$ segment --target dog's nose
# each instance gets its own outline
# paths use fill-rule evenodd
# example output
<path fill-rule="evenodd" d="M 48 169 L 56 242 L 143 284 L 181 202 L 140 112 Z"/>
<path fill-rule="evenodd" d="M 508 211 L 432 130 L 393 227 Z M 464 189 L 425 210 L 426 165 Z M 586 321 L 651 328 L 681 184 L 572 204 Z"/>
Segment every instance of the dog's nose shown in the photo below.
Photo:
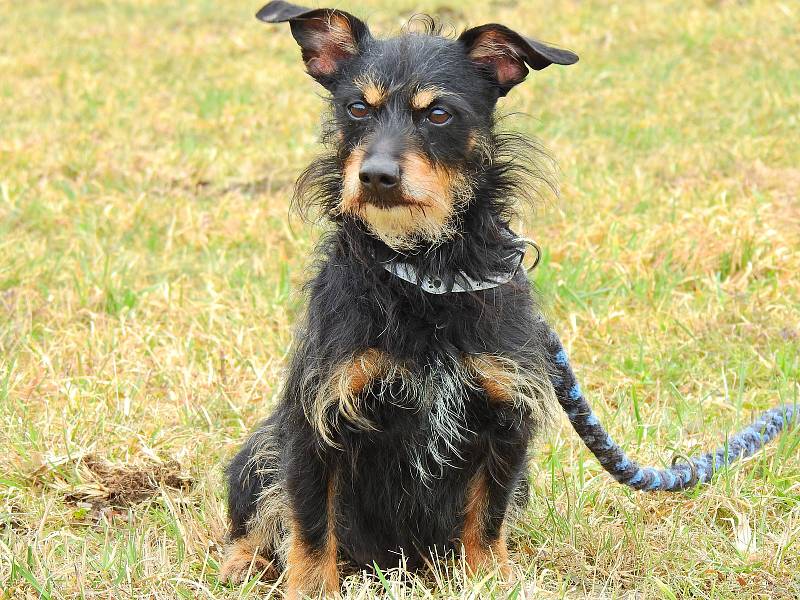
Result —
<path fill-rule="evenodd" d="M 397 186 L 400 180 L 400 168 L 398 162 L 389 157 L 377 155 L 369 157 L 363 162 L 359 172 L 359 178 L 363 186 L 370 187 L 373 191 L 380 192 L 388 190 Z"/>

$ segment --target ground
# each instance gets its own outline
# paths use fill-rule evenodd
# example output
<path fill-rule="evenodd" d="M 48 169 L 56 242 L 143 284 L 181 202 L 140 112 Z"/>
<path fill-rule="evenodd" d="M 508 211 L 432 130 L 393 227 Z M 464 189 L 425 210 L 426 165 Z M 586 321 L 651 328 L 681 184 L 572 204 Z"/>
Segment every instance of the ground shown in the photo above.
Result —
<path fill-rule="evenodd" d="M 275 400 L 319 227 L 288 214 L 293 180 L 318 150 L 320 88 L 303 73 L 298 50 L 285 26 L 266 26 L 253 19 L 258 3 L 34 0 L 0 3 L 0 568 L 0 587 L 8 598 L 232 598 L 279 597 L 272 584 L 221 585 L 217 578 L 225 532 L 223 465 Z M 533 74 L 502 102 L 503 126 L 537 136 L 559 163 L 560 190 L 518 226 L 545 249 L 534 277 L 553 325 L 561 332 L 591 402 L 614 436 L 639 460 L 656 465 L 715 446 L 769 405 L 798 400 L 800 365 L 800 6 L 791 1 L 553 2 L 397 0 L 335 3 L 367 18 L 377 33 L 396 32 L 415 11 L 435 13 L 455 28 L 495 21 L 576 50 L 582 62 Z M 441 598 L 796 598 L 800 592 L 800 434 L 795 430 L 695 492 L 647 495 L 624 489 L 607 477 L 565 421 L 543 439 L 530 470 L 532 506 L 511 536 L 519 584 L 509 592 L 492 575 L 469 581 L 458 564 L 444 564 L 425 581 L 390 572 L 348 579 L 346 597 Z"/>

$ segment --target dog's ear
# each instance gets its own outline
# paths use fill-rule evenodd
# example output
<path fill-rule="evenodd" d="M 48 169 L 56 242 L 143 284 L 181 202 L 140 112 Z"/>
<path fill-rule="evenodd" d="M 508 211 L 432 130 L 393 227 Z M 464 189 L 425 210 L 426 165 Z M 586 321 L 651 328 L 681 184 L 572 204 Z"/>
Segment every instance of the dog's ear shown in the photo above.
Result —
<path fill-rule="evenodd" d="M 500 24 L 487 24 L 466 30 L 459 38 L 471 60 L 482 67 L 487 76 L 499 87 L 501 97 L 505 95 L 511 88 L 524 80 L 528 72 L 526 64 L 535 70 L 540 70 L 552 64 L 569 65 L 578 61 L 578 56 L 570 51 L 553 47 L 533 39 L 525 37 Z"/>
<path fill-rule="evenodd" d="M 359 54 L 362 43 L 371 37 L 367 26 L 353 15 L 336 9 L 310 9 L 279 0 L 274 0 L 259 10 L 256 17 L 262 21 L 269 23 L 289 22 L 293 36 L 301 48 L 303 61 L 309 74 L 326 87 L 330 88 L 334 83 L 343 63 Z"/>

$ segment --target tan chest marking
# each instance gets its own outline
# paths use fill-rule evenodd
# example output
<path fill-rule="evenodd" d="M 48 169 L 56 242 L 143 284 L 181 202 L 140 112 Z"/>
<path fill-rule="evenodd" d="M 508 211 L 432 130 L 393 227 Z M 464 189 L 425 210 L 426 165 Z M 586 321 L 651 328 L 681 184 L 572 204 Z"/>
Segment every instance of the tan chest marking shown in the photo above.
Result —
<path fill-rule="evenodd" d="M 311 419 L 313 425 L 323 440 L 330 445 L 335 446 L 331 430 L 331 408 L 335 407 L 333 418 L 343 417 L 354 425 L 366 430 L 374 430 L 374 425 L 363 415 L 359 400 L 362 393 L 372 381 L 385 378 L 400 371 L 400 367 L 381 351 L 371 348 L 338 366 L 322 385 L 314 401 Z"/>
<path fill-rule="evenodd" d="M 464 355 L 463 361 L 465 368 L 474 385 L 482 389 L 486 394 L 490 402 L 498 404 L 510 404 L 519 408 L 525 408 L 536 421 L 545 422 L 553 419 L 557 412 L 557 403 L 552 385 L 548 374 L 543 366 L 537 369 L 524 369 L 514 360 L 503 356 L 492 354 Z"/>
<path fill-rule="evenodd" d="M 491 402 L 500 403 L 512 403 L 524 381 L 520 374 L 518 365 L 509 359 L 491 355 L 466 355 L 465 361 L 468 372 L 474 377 L 475 381 L 485 392 Z"/>

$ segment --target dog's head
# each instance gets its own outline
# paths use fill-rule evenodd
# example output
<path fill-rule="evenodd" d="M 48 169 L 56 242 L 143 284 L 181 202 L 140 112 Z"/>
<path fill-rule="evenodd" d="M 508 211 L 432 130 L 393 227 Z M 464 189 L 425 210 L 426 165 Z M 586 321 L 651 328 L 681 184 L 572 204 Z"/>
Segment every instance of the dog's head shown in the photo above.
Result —
<path fill-rule="evenodd" d="M 523 36 L 500 24 L 489 24 L 469 29 L 455 40 L 435 35 L 408 34 L 385 40 L 374 40 L 364 22 L 338 9 L 308 9 L 277 0 L 265 5 L 256 16 L 267 23 L 288 22 L 301 50 L 307 72 L 330 92 L 338 151 L 334 198 L 326 203 L 332 218 L 354 218 L 363 222 L 371 233 L 396 250 L 404 250 L 419 244 L 436 244 L 456 233 L 455 217 L 473 196 L 480 165 L 491 160 L 491 138 L 496 100 L 525 79 L 529 69 L 540 70 L 551 64 L 572 64 L 578 60 L 575 54 Z"/>

